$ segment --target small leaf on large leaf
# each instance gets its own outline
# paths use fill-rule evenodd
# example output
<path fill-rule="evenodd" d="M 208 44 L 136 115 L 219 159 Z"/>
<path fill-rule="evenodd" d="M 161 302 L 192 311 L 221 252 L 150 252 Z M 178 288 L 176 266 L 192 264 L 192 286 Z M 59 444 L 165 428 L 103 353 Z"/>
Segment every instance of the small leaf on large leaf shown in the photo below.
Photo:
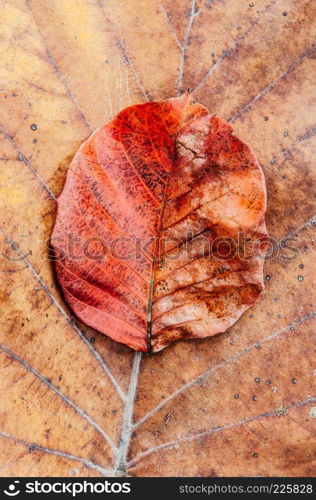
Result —
<path fill-rule="evenodd" d="M 160 102 L 150 102 L 126 108 L 107 124 L 99 129 L 80 147 L 69 168 L 65 187 L 58 201 L 58 213 L 52 239 L 56 254 L 57 274 L 68 304 L 83 322 L 116 340 L 137 350 L 157 352 L 177 339 L 206 337 L 226 331 L 256 299 L 263 288 L 262 270 L 268 237 L 265 224 L 266 194 L 263 173 L 252 151 L 233 134 L 231 126 L 186 95 Z"/>

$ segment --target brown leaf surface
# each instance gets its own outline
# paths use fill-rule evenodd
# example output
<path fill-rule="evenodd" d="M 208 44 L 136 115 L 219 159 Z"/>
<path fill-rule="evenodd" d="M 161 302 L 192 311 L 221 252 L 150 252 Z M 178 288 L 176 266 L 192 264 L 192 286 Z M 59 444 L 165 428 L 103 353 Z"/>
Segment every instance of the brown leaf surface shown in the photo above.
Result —
<path fill-rule="evenodd" d="M 315 153 L 315 2 L 311 0 L 256 0 L 251 8 L 248 2 L 157 0 L 139 1 L 35 0 L 15 0 L 1 2 L 0 76 L 1 204 L 2 251 L 1 268 L 1 475 L 77 476 L 120 474 L 123 468 L 133 475 L 202 475 L 277 475 L 312 476 L 315 472 L 315 399 L 313 281 L 313 254 L 315 211 L 312 164 Z M 223 335 L 195 342 L 180 342 L 152 357 L 135 354 L 74 320 L 61 297 L 54 278 L 47 248 L 56 214 L 56 197 L 60 194 L 70 160 L 80 144 L 97 127 L 111 119 L 121 108 L 150 99 L 165 99 L 188 87 L 210 111 L 232 122 L 236 134 L 246 143 L 252 145 L 265 171 L 268 193 L 267 225 L 270 236 L 278 240 L 278 253 L 265 264 L 266 288 L 254 307 Z"/>

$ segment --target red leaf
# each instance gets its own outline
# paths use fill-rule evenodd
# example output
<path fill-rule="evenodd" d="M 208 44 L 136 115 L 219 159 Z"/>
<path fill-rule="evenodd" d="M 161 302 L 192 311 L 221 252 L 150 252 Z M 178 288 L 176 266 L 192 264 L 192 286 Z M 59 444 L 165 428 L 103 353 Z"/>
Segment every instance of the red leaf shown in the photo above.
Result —
<path fill-rule="evenodd" d="M 256 299 L 263 287 L 263 263 L 268 239 L 264 218 L 266 203 L 265 183 L 262 171 L 252 151 L 232 134 L 231 126 L 211 113 L 187 95 L 156 103 L 151 102 L 126 108 L 107 124 L 99 129 L 80 147 L 69 168 L 65 187 L 58 201 L 58 213 L 52 239 L 57 258 L 56 263 L 57 274 L 68 304 L 82 321 L 108 336 L 137 350 L 157 352 L 177 339 L 210 336 L 228 329 Z"/>

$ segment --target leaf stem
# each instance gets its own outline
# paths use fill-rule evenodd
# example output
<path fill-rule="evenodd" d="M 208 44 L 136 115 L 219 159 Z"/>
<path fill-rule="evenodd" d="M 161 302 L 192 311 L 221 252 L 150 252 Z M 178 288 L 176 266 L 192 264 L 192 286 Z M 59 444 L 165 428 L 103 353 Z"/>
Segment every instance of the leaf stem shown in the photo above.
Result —
<path fill-rule="evenodd" d="M 138 379 L 140 368 L 140 364 L 142 357 L 142 352 L 135 352 L 131 374 L 127 398 L 127 402 L 124 409 L 120 442 L 117 451 L 115 459 L 115 469 L 126 474 L 127 456 L 133 430 L 133 420 L 134 404 L 136 395 Z"/>

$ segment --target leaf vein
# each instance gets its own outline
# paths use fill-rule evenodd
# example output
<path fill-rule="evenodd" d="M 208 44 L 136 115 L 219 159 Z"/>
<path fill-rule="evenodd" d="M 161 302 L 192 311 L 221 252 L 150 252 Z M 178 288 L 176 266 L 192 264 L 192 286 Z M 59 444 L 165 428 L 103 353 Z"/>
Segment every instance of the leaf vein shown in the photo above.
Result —
<path fill-rule="evenodd" d="M 136 429 L 150 418 L 173 399 L 195 385 L 205 380 L 218 370 L 223 368 L 231 363 L 234 363 L 242 357 L 262 345 L 276 338 L 285 333 L 298 326 L 306 321 L 316 318 L 316 311 L 302 317 L 285 327 L 270 335 L 262 340 L 251 345 L 224 360 L 194 379 L 185 384 L 173 393 L 165 398 L 164 400 L 151 410 L 134 425 L 134 429 Z"/>
<path fill-rule="evenodd" d="M 85 459 L 68 453 L 53 449 L 41 446 L 34 443 L 26 442 L 27 441 L 12 436 L 4 432 L 0 431 L 0 436 L 5 439 L 8 439 L 16 443 L 24 446 L 30 449 L 33 449 L 44 453 L 56 455 L 67 459 L 77 461 L 82 463 L 89 468 L 93 469 L 100 473 L 101 475 L 106 476 L 121 475 L 116 473 L 117 471 L 112 470 L 103 468 L 102 466 L 95 463 L 90 460 Z"/>
<path fill-rule="evenodd" d="M 31 365 L 14 353 L 8 348 L 4 345 L 0 343 L 0 349 L 24 367 L 24 368 L 38 379 L 57 395 L 60 399 L 70 407 L 80 416 L 92 426 L 105 440 L 109 445 L 115 454 L 116 447 L 113 441 L 103 429 L 83 410 L 79 407 L 69 398 L 53 384 L 35 369 Z"/>
<path fill-rule="evenodd" d="M 113 385 L 122 401 L 126 401 L 126 396 L 119 384 L 104 360 L 98 351 L 94 349 L 81 330 L 72 320 L 67 314 L 63 308 L 59 303 L 43 281 L 41 277 L 36 271 L 32 265 L 21 251 L 17 249 L 14 250 L 21 259 L 22 259 L 26 266 L 30 271 L 33 276 L 37 281 L 40 285 L 45 293 L 59 312 L 67 321 L 70 326 L 77 334 L 89 350 L 91 354 L 95 357 Z M 9 237 L 4 230 L 0 228 L 0 230 L 8 244 L 12 245 L 14 243 Z"/>

